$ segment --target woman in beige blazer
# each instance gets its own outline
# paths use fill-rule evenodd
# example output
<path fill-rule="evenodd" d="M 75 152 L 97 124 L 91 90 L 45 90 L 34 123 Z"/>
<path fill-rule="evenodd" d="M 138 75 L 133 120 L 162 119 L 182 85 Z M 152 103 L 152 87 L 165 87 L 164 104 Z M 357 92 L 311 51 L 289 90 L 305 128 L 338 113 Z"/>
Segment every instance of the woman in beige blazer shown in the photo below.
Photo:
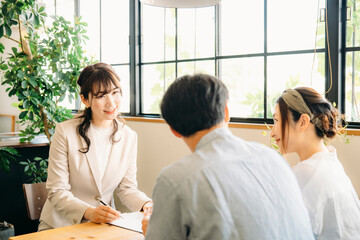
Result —
<path fill-rule="evenodd" d="M 87 67 L 82 72 L 78 80 L 81 90 L 81 98 L 86 107 L 83 115 L 78 118 L 66 121 L 57 125 L 50 149 L 49 158 L 48 177 L 46 185 L 49 193 L 40 217 L 39 230 L 61 227 L 88 221 L 100 223 L 111 222 L 119 217 L 120 213 L 112 208 L 101 204 L 100 200 L 113 207 L 113 193 L 117 194 L 123 204 L 133 211 L 152 211 L 152 202 L 145 194 L 137 189 L 136 173 L 137 143 L 137 135 L 118 117 L 121 98 L 120 78 L 109 64 L 99 63 Z"/>

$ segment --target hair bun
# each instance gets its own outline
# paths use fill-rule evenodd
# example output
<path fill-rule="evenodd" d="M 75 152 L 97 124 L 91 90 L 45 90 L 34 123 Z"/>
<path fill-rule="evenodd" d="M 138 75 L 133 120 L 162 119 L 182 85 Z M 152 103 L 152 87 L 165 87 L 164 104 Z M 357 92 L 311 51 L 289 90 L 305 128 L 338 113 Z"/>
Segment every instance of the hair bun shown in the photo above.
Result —
<path fill-rule="evenodd" d="M 319 118 L 321 120 L 323 128 L 323 133 L 326 138 L 333 138 L 337 134 L 339 130 L 338 123 L 338 111 L 334 107 L 330 106 L 330 111 L 329 111 L 325 114 L 320 115 Z"/>

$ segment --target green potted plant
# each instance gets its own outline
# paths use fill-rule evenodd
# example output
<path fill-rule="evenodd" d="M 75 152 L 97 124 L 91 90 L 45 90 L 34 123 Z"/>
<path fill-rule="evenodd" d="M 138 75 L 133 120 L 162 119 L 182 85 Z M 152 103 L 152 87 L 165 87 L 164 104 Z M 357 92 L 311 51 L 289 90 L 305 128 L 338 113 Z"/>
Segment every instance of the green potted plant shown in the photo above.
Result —
<path fill-rule="evenodd" d="M 93 62 L 85 54 L 83 48 L 86 38 L 86 23 L 82 22 L 80 17 L 75 17 L 73 24 L 59 16 L 53 17 L 53 21 L 49 26 L 45 26 L 45 20 L 47 16 L 44 6 L 39 6 L 35 0 L 0 0 L 0 69 L 2 78 L 1 84 L 7 86 L 6 91 L 10 97 L 16 97 L 18 101 L 17 106 L 21 111 L 19 115 L 19 123 L 23 126 L 20 135 L 20 141 L 30 141 L 40 134 L 46 135 L 50 145 L 56 124 L 72 117 L 71 110 L 60 106 L 61 102 L 66 98 L 72 101 L 77 97 L 78 90 L 76 82 L 82 68 Z M 30 175 L 30 182 L 46 182 L 47 170 L 47 160 L 36 157 L 19 162 L 24 166 L 24 174 Z M 9 167 L 9 158 L 5 160 L 0 158 L 0 167 L 7 171 Z M 9 150 L 1 150 L 7 154 Z"/>
<path fill-rule="evenodd" d="M 84 53 L 82 46 L 87 38 L 85 27 L 88 25 L 76 16 L 73 25 L 62 17 L 54 17 L 51 26 L 45 26 L 46 8 L 38 6 L 35 0 L 2 0 L 0 15 L 0 52 L 4 53 L 5 49 L 4 40 L 16 43 L 18 47 L 12 47 L 7 59 L 0 58 L 0 68 L 4 75 L 2 84 L 8 86 L 6 90 L 9 96 L 16 96 L 18 100 L 18 108 L 22 111 L 19 115 L 19 122 L 25 129 L 20 131 L 21 141 L 30 141 L 39 134 L 45 134 L 50 143 L 53 132 L 56 124 L 72 117 L 71 110 L 58 105 L 67 97 L 71 101 L 77 97 L 77 88 L 76 81 L 83 67 L 91 63 L 89 59 Z"/>

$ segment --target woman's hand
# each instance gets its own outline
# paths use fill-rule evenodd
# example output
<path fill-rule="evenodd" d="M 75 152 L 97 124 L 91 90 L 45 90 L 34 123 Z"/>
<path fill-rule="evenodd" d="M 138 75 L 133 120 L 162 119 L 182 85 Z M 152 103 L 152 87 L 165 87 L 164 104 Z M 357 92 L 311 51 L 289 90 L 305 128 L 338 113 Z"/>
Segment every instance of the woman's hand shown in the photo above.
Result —
<path fill-rule="evenodd" d="M 142 221 L 142 225 L 143 235 L 145 236 L 147 229 L 148 224 L 152 211 L 153 207 L 153 203 L 152 201 L 148 201 L 150 202 L 146 202 L 143 206 L 142 209 L 144 213 L 144 217 Z"/>
<path fill-rule="evenodd" d="M 86 210 L 84 214 L 84 218 L 91 221 L 95 223 L 106 223 L 111 222 L 119 218 L 121 213 L 110 207 L 101 205 L 102 206 L 96 207 L 98 208 L 90 207 Z"/>
<path fill-rule="evenodd" d="M 149 215 L 149 218 L 152 212 L 153 206 L 153 202 L 151 201 L 146 202 L 143 206 L 142 209 L 145 215 Z"/>
<path fill-rule="evenodd" d="M 144 214 L 144 217 L 142 221 L 142 228 L 143 234 L 145 237 L 145 235 L 147 231 L 148 224 L 150 217 L 150 215 Z"/>

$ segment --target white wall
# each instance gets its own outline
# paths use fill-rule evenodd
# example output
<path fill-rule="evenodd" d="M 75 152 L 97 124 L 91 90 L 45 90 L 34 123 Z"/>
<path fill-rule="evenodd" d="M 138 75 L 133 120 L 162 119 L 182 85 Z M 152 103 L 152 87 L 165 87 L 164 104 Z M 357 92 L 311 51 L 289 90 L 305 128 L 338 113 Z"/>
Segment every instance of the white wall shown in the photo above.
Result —
<path fill-rule="evenodd" d="M 138 172 L 137 176 L 139 188 L 150 196 L 157 176 L 162 168 L 180 159 L 184 156 L 190 153 L 185 144 L 179 139 L 172 135 L 167 125 L 163 123 L 155 123 L 143 122 L 127 121 L 127 125 L 137 132 L 138 136 Z M 360 136 L 350 136 L 350 144 L 341 143 L 341 139 L 335 139 L 332 143 L 337 149 L 338 156 L 343 165 L 346 172 L 350 178 L 359 196 L 360 194 Z M 260 142 L 269 146 L 269 136 L 262 136 L 262 130 L 235 128 L 231 128 L 231 130 L 235 135 L 247 140 Z M 286 157 L 292 166 L 298 159 L 294 154 Z"/>

